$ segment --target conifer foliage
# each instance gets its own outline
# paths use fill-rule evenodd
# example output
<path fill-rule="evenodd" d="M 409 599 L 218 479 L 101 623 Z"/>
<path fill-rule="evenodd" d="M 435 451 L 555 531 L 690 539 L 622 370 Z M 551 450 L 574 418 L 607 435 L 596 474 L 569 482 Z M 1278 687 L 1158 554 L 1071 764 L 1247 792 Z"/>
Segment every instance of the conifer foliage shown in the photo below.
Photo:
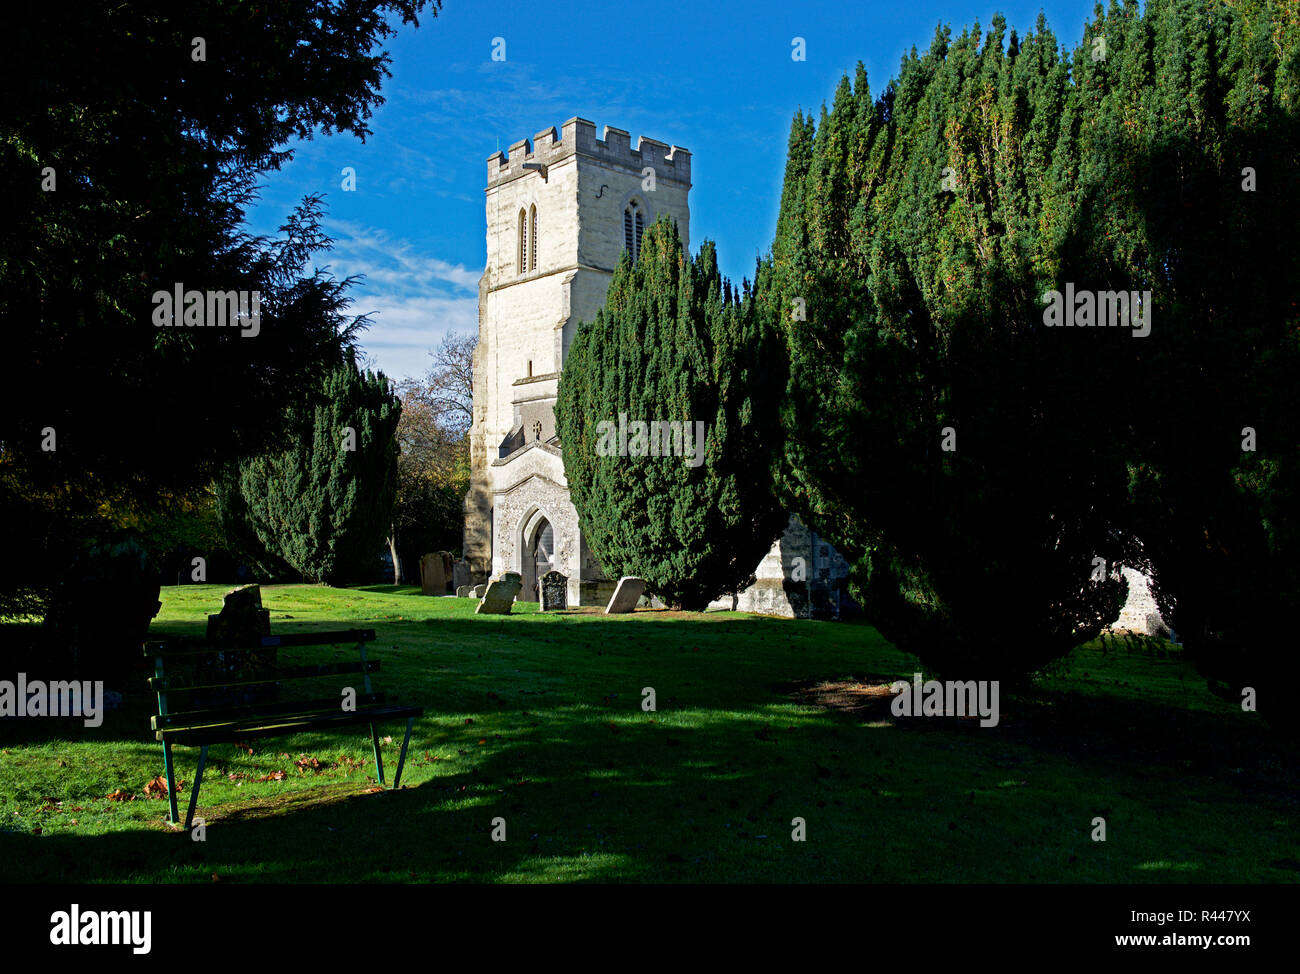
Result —
<path fill-rule="evenodd" d="M 1063 51 L 1041 15 L 1034 29 L 1020 37 L 997 16 L 990 32 L 938 30 L 928 51 L 905 56 L 898 77 L 874 100 L 861 65 L 817 119 L 794 117 L 776 238 L 757 280 L 758 303 L 787 338 L 790 378 L 782 415 L 788 441 L 782 483 L 802 514 L 854 562 L 854 589 L 883 633 L 940 671 L 989 678 L 1021 676 L 1093 636 L 1116 616 L 1124 590 L 1115 567 L 1155 568 L 1165 607 L 1192 624 L 1185 637 L 1238 658 L 1259 652 L 1270 636 L 1257 622 L 1227 626 L 1225 593 L 1251 588 L 1254 619 L 1291 615 L 1264 605 L 1295 603 L 1293 530 L 1280 502 L 1298 461 L 1294 393 L 1273 378 L 1296 364 L 1295 249 L 1266 245 L 1294 231 L 1297 190 L 1297 28 L 1294 6 L 1266 1 L 1152 0 L 1100 7 L 1073 52 Z M 1043 296 L 1126 291 L 1131 317 L 1118 326 L 1098 327 L 1099 302 L 1062 327 L 1048 327 Z M 1240 451 L 1242 416 L 1266 417 L 1271 443 L 1248 456 Z M 1243 192 L 1245 166 L 1259 166 L 1260 186 Z"/>
<path fill-rule="evenodd" d="M 771 493 L 771 471 L 781 445 L 777 406 L 784 380 L 776 333 L 757 318 L 745 284 L 740 294 L 719 273 L 714 245 L 706 240 L 694 260 L 684 252 L 676 224 L 664 216 L 645 231 L 638 260 L 624 252 L 595 321 L 583 325 L 571 344 L 560 380 L 556 416 L 566 475 L 584 535 L 607 576 L 637 575 L 668 603 L 695 610 L 745 583 L 784 525 L 785 516 Z"/>
<path fill-rule="evenodd" d="M 285 450 L 249 460 L 238 467 L 238 501 L 222 503 L 223 510 L 239 512 L 266 551 L 288 563 L 309 580 L 340 584 L 371 579 L 378 566 L 378 557 L 391 524 L 397 473 L 396 431 L 401 405 L 383 374 L 360 370 L 351 358 L 326 377 L 319 400 L 296 409 L 292 424 L 297 433 Z"/>

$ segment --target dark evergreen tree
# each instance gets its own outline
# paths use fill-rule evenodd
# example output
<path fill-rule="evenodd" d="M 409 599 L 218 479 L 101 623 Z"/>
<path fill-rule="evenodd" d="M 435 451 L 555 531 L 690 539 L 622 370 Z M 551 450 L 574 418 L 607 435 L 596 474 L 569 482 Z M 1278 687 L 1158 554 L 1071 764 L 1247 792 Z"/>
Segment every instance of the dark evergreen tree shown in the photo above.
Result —
<path fill-rule="evenodd" d="M 281 241 L 250 237 L 243 220 L 261 177 L 293 157 L 290 140 L 348 131 L 364 141 L 390 57 L 379 45 L 440 0 L 257 4 L 180 0 L 168 4 L 72 2 L 11 10 L 5 96 L 0 105 L 0 318 L 11 323 L 7 354 L 18 366 L 0 387 L 0 606 L 44 607 L 53 580 L 86 539 L 109 530 L 103 510 L 161 504 L 160 498 L 202 490 L 229 458 L 256 455 L 282 439 L 285 406 L 337 365 L 359 326 L 327 312 L 338 305 L 339 284 L 302 268 L 325 243 L 309 205 L 291 217 Z M 152 296 L 180 285 L 187 291 L 259 291 L 262 317 L 256 339 L 233 327 L 155 327 Z M 50 449 L 46 429 L 57 435 L 57 449 Z"/>
<path fill-rule="evenodd" d="M 1139 18 L 1131 6 L 1099 15 L 1091 31 L 1118 40 L 1133 57 L 1108 58 L 1103 72 L 1076 56 L 1076 67 L 1090 76 L 1097 110 L 1082 126 L 1081 196 L 1115 266 L 1151 282 L 1158 314 L 1150 338 L 1141 342 L 1142 378 L 1132 420 L 1133 484 L 1139 534 L 1157 571 L 1157 597 L 1167 618 L 1214 690 L 1236 705 L 1250 702 L 1278 728 L 1300 731 L 1294 688 L 1300 673 L 1291 622 L 1300 608 L 1300 362 L 1300 256 L 1292 245 L 1300 204 L 1300 11 L 1293 3 L 1247 0 L 1224 5 L 1195 0 L 1157 0 Z"/>
<path fill-rule="evenodd" d="M 1202 669 L 1234 700 L 1248 687 L 1272 686 L 1272 720 L 1296 714 L 1281 691 L 1299 675 L 1286 628 L 1300 590 L 1296 515 L 1300 496 L 1300 397 L 1292 380 L 1298 355 L 1296 250 L 1277 244 L 1293 235 L 1300 190 L 1300 20 L 1293 5 L 1268 1 L 1153 0 L 1100 6 L 1075 50 L 1063 53 L 1040 15 L 1035 31 L 1004 44 L 1000 18 L 988 38 L 939 30 L 928 53 L 905 57 L 898 78 L 867 111 L 864 78 L 842 85 L 815 133 L 796 115 L 776 239 L 759 276 L 759 304 L 787 333 L 791 377 L 783 413 L 789 444 L 784 479 L 803 513 L 854 560 L 857 590 L 884 633 L 940 669 L 990 675 L 1021 673 L 1065 651 L 1114 617 L 1122 584 L 1092 579 L 1098 557 L 1108 577 L 1118 562 L 1156 570 L 1158 599 Z M 1136 291 L 1151 334 L 1137 339 L 1132 328 L 1045 328 L 1042 294 L 1068 285 L 1079 292 Z M 795 297 L 806 299 L 806 322 L 789 313 Z M 942 450 L 944 428 L 952 429 L 956 450 Z M 1254 451 L 1243 450 L 1249 426 L 1258 434 Z"/>
<path fill-rule="evenodd" d="M 287 449 L 240 464 L 238 482 L 244 516 L 263 547 L 311 580 L 334 584 L 370 580 L 377 568 L 379 555 L 390 530 L 397 474 L 396 431 L 401 405 L 382 373 L 363 372 L 350 360 L 326 377 L 319 402 L 303 405 L 291 421 L 296 433 Z"/>
<path fill-rule="evenodd" d="M 714 245 L 706 241 L 695 259 L 684 253 L 676 224 L 663 217 L 645 232 L 638 261 L 624 253 L 595 321 L 584 325 L 572 343 L 560 381 L 556 415 L 566 474 L 585 538 L 608 576 L 641 575 L 665 601 L 692 610 L 703 609 L 712 599 L 743 586 L 784 525 L 785 515 L 771 492 L 771 471 L 781 446 L 777 407 L 784 380 L 776 333 L 757 316 L 748 293 L 736 294 L 719 273 Z M 678 440 L 655 437 L 656 423 L 677 423 Z"/>
<path fill-rule="evenodd" d="M 1124 588 L 1112 571 L 1130 550 L 1120 517 L 1127 471 L 1108 419 L 1079 408 L 1099 395 L 1096 367 L 1127 334 L 1059 334 L 1043 327 L 1041 295 L 1055 280 L 1051 243 L 1062 228 L 1069 188 L 1067 78 L 1045 26 L 1008 44 L 1000 17 L 987 37 L 939 29 L 927 54 L 905 57 L 898 79 L 873 103 L 861 67 L 853 86 L 844 78 L 814 134 L 796 115 L 776 240 L 759 279 L 760 306 L 786 333 L 791 375 L 783 416 L 789 443 L 785 479 L 802 514 L 854 562 L 853 586 L 871 618 L 889 638 L 941 671 L 960 676 L 1017 679 L 1094 634 L 1117 614 Z"/>

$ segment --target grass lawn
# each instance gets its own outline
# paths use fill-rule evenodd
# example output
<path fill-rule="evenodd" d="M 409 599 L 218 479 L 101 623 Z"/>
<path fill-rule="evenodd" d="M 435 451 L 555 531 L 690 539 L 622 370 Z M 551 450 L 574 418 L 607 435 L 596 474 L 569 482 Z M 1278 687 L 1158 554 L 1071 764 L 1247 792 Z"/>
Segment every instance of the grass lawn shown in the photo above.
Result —
<path fill-rule="evenodd" d="M 0 878 L 7 882 L 735 881 L 988 882 L 1295 882 L 1300 878 L 1300 798 L 1294 753 L 1279 748 L 1261 719 L 1215 699 L 1174 647 L 1156 654 L 1085 645 L 1026 696 L 1001 700 L 1001 724 L 982 729 L 974 719 L 893 719 L 884 698 L 809 696 L 796 690 L 824 683 L 867 684 L 911 676 L 915 664 L 866 625 L 792 621 L 730 613 L 542 614 L 523 604 L 509 617 L 475 616 L 473 600 L 422 597 L 414 587 L 329 588 L 291 585 L 262 587 L 274 631 L 371 627 L 379 633 L 371 653 L 384 664 L 376 685 L 427 709 L 415 728 L 401 791 L 375 793 L 366 727 L 252 741 L 253 752 L 213 745 L 197 814 L 208 822 L 203 843 L 165 824 L 166 802 L 143 791 L 163 767 L 148 721 L 155 698 L 132 691 L 98 730 L 52 719 L 0 721 Z M 165 587 L 154 635 L 199 635 L 227 586 Z M 386 726 L 385 764 L 391 779 L 403 726 Z M 198 748 L 177 747 L 178 777 L 191 781 Z M 643 687 L 655 688 L 658 712 L 641 710 Z M 806 842 L 790 840 L 795 816 L 806 820 Z M 1106 818 L 1106 842 L 1090 839 L 1096 816 Z M 496 817 L 506 820 L 507 841 L 491 841 Z M 321 770 L 299 769 L 302 757 L 316 757 Z M 119 788 L 133 800 L 107 800 Z"/>

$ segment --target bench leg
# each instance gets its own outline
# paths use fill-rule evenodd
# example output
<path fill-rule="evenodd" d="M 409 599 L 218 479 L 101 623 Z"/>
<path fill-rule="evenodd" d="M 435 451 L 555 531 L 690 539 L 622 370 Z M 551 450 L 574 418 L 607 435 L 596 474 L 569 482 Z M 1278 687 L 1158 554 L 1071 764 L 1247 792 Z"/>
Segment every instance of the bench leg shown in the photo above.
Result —
<path fill-rule="evenodd" d="M 165 773 L 167 782 L 170 811 L 169 824 L 174 825 L 179 824 L 179 818 L 174 767 L 170 742 L 163 742 Z"/>
<path fill-rule="evenodd" d="M 191 829 L 203 772 L 205 766 L 208 749 L 208 745 L 203 745 L 201 749 L 185 823 L 185 827 L 187 831 Z"/>
<path fill-rule="evenodd" d="M 400 788 L 400 781 L 409 742 L 413 727 L 414 717 L 410 717 L 407 721 L 404 738 L 401 749 L 393 786 L 394 790 Z"/>
<path fill-rule="evenodd" d="M 370 724 L 377 779 L 379 785 L 383 787 L 384 783 L 383 767 L 379 741 L 375 724 Z"/>

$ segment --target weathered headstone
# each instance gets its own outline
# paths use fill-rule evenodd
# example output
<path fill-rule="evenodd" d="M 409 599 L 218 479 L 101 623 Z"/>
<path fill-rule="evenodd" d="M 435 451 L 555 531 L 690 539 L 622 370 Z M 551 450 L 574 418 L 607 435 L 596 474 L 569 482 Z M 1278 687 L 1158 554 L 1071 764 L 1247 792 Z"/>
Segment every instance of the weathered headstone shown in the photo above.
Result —
<path fill-rule="evenodd" d="M 233 589 L 224 595 L 222 612 L 208 616 L 206 639 L 214 646 L 244 647 L 239 651 L 224 652 L 214 657 L 201 658 L 198 675 L 214 682 L 231 681 L 256 675 L 276 666 L 276 648 L 246 649 L 259 643 L 262 637 L 270 635 L 269 610 L 262 607 L 259 584 L 250 584 Z M 253 702 L 259 700 L 274 699 L 277 695 L 274 687 L 260 687 L 255 690 L 233 691 L 212 691 L 196 695 L 195 703 L 207 706 Z"/>
<path fill-rule="evenodd" d="M 483 584 L 480 584 L 473 587 L 472 592 L 472 597 L 478 599 L 482 599 L 486 593 L 487 585 Z"/>
<path fill-rule="evenodd" d="M 270 635 L 269 610 L 262 607 L 259 584 L 250 584 L 233 589 L 224 596 L 221 613 L 208 615 L 206 637 L 212 643 L 236 646 L 246 646 L 257 643 L 261 637 Z"/>
<path fill-rule="evenodd" d="M 446 580 L 444 570 L 444 562 L 441 554 L 435 552 L 423 556 L 420 560 L 420 570 L 422 594 L 427 595 L 444 595 L 446 590 Z"/>
<path fill-rule="evenodd" d="M 463 558 L 454 562 L 452 572 L 453 586 L 458 592 L 461 587 L 472 586 L 473 580 L 469 562 Z"/>
<path fill-rule="evenodd" d="M 522 576 L 515 572 L 505 572 L 489 583 L 480 603 L 476 609 L 476 613 L 485 614 L 509 614 L 515 598 L 522 586 Z"/>
<path fill-rule="evenodd" d="M 551 611 L 567 608 L 567 589 L 568 577 L 555 569 L 543 574 L 541 581 L 541 611 Z"/>
<path fill-rule="evenodd" d="M 473 587 L 469 585 L 459 585 L 456 590 L 456 596 L 459 598 L 466 598 L 471 596 L 473 592 Z"/>
<path fill-rule="evenodd" d="M 620 580 L 605 610 L 605 614 L 619 614 L 633 612 L 644 590 L 646 584 L 643 578 L 632 576 L 623 576 Z"/>
<path fill-rule="evenodd" d="M 446 550 L 437 552 L 443 559 L 443 572 L 444 586 L 448 583 L 452 581 L 455 561 L 454 555 Z"/>

